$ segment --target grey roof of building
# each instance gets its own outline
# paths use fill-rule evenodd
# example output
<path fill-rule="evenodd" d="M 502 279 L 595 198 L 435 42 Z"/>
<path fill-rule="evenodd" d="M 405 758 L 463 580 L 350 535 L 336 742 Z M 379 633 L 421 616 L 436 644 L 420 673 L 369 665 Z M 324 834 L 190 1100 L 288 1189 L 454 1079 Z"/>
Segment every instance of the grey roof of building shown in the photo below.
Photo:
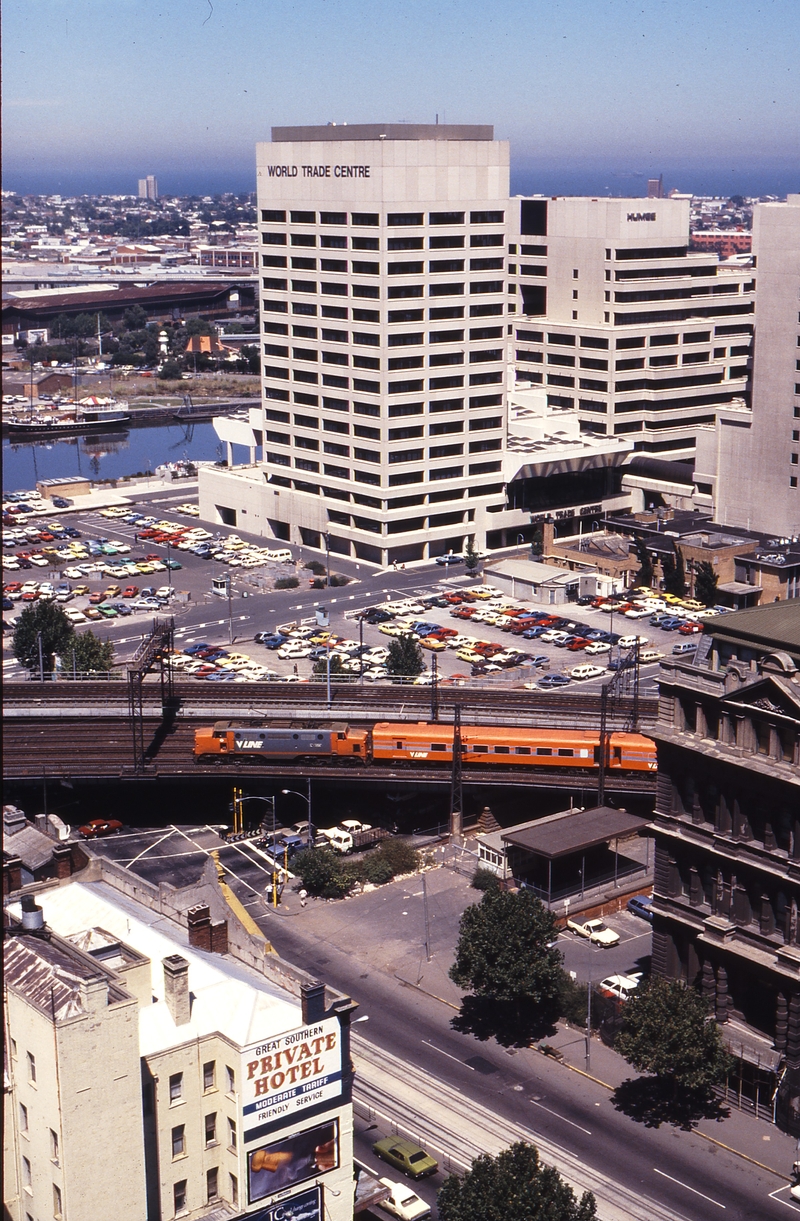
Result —
<path fill-rule="evenodd" d="M 369 124 L 331 124 L 316 126 L 303 126 L 271 127 L 272 142 L 365 141 L 375 141 L 381 138 L 389 140 L 460 140 L 485 140 L 490 141 L 494 139 L 494 129 L 492 125 L 406 124 L 402 123 L 388 124 L 373 123 Z"/>
<path fill-rule="evenodd" d="M 735 612 L 706 621 L 705 630 L 717 637 L 738 640 L 745 644 L 761 648 L 765 651 L 788 650 L 796 654 L 800 651 L 800 598 L 776 602 Z"/>
<path fill-rule="evenodd" d="M 52 857 L 56 842 L 34 826 L 28 825 L 23 829 L 12 834 L 6 834 L 4 838 L 3 851 L 5 856 L 19 857 L 27 869 L 34 871 L 48 862 Z"/>
<path fill-rule="evenodd" d="M 57 937 L 47 938 L 28 935 L 19 935 L 6 938 L 4 946 L 4 976 L 6 985 L 55 1021 L 75 1017 L 84 1011 L 81 984 L 104 978 L 109 979 L 109 1002 L 128 999 L 127 992 L 112 980 L 99 964 L 87 960 L 86 956 Z"/>
<path fill-rule="evenodd" d="M 567 812 L 560 816 L 523 829 L 512 829 L 502 835 L 504 841 L 537 855 L 552 859 L 597 846 L 617 837 L 631 835 L 648 824 L 648 820 L 619 809 L 604 806 L 600 806 L 580 811 Z"/>

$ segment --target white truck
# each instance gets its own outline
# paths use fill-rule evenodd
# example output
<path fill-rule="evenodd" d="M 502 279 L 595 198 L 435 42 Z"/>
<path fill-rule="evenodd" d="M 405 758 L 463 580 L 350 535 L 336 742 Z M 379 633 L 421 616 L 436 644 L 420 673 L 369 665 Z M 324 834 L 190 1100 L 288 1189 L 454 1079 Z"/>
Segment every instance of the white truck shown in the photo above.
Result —
<path fill-rule="evenodd" d="M 330 829 L 320 829 L 317 833 L 317 843 L 330 847 L 343 855 L 375 846 L 389 836 L 389 832 L 381 828 L 375 828 L 354 820 L 347 820 L 338 826 Z"/>

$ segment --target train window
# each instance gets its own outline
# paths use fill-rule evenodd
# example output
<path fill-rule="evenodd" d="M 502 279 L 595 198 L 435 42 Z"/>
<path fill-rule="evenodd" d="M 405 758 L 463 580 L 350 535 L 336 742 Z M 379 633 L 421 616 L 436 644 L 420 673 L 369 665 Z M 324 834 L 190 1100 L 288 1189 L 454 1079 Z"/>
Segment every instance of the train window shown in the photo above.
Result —
<path fill-rule="evenodd" d="M 434 743 L 430 746 L 432 751 L 437 751 L 441 752 L 446 751 L 447 748 L 445 744 L 441 743 Z"/>
<path fill-rule="evenodd" d="M 515 748 L 515 753 L 518 755 L 530 755 L 531 751 L 529 747 L 519 746 Z"/>
<path fill-rule="evenodd" d="M 358 743 L 354 743 L 353 746 L 354 753 L 360 753 L 361 751 L 361 745 Z"/>
<path fill-rule="evenodd" d="M 494 753 L 501 754 L 510 754 L 510 749 L 506 746 L 495 746 Z"/>
<path fill-rule="evenodd" d="M 551 756 L 553 752 L 551 748 L 543 747 L 538 747 L 536 753 L 540 756 Z"/>
<path fill-rule="evenodd" d="M 396 744 L 396 749 L 400 749 L 399 750 L 403 749 L 403 742 L 397 739 Z"/>
<path fill-rule="evenodd" d="M 572 757 L 574 753 L 571 748 L 559 748 L 557 752 L 559 756 Z"/>
<path fill-rule="evenodd" d="M 489 749 L 488 746 L 482 745 L 473 745 L 472 749 L 474 753 L 488 753 Z"/>

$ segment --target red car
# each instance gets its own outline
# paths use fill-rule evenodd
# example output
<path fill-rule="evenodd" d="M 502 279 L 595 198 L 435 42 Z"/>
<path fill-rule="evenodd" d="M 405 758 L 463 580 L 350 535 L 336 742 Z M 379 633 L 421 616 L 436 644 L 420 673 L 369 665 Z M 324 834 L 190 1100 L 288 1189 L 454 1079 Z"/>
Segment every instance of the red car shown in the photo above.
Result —
<path fill-rule="evenodd" d="M 679 627 L 678 630 L 680 634 L 687 635 L 700 634 L 703 630 L 703 624 L 696 622 L 686 622 Z"/>
<path fill-rule="evenodd" d="M 145 556 L 145 562 L 160 561 L 161 557 L 158 553 L 150 553 Z"/>
<path fill-rule="evenodd" d="M 96 838 L 114 834 L 119 834 L 123 828 L 123 824 L 117 820 L 94 819 L 79 828 L 79 833 L 83 838 L 88 839 Z"/>
<path fill-rule="evenodd" d="M 132 598 L 138 595 L 139 591 L 139 587 L 134 585 L 130 585 L 123 590 L 122 597 L 125 598 Z"/>
<path fill-rule="evenodd" d="M 587 647 L 590 642 L 589 640 L 581 637 L 578 637 L 567 645 L 567 649 L 570 651 L 577 651 Z"/>
<path fill-rule="evenodd" d="M 96 606 L 105 601 L 105 594 L 97 591 L 89 595 L 89 605 Z"/>
<path fill-rule="evenodd" d="M 150 528 L 138 531 L 138 539 L 149 539 L 153 537 L 158 532 Z"/>
<path fill-rule="evenodd" d="M 27 602 L 31 602 L 37 600 L 39 596 L 38 591 L 28 591 L 22 594 L 22 600 Z"/>

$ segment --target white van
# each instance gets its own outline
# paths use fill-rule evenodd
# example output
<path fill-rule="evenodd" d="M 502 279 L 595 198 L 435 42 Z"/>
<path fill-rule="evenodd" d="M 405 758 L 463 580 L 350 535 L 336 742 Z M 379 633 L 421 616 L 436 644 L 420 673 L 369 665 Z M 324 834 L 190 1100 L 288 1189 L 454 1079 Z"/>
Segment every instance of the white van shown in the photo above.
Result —
<path fill-rule="evenodd" d="M 696 652 L 697 648 L 697 640 L 693 641 L 683 641 L 678 643 L 673 646 L 672 651 L 673 655 L 678 655 L 692 653 Z"/>
<path fill-rule="evenodd" d="M 282 549 L 278 550 L 271 550 L 267 552 L 268 560 L 281 563 L 287 563 L 292 562 L 294 557 L 289 549 Z"/>

